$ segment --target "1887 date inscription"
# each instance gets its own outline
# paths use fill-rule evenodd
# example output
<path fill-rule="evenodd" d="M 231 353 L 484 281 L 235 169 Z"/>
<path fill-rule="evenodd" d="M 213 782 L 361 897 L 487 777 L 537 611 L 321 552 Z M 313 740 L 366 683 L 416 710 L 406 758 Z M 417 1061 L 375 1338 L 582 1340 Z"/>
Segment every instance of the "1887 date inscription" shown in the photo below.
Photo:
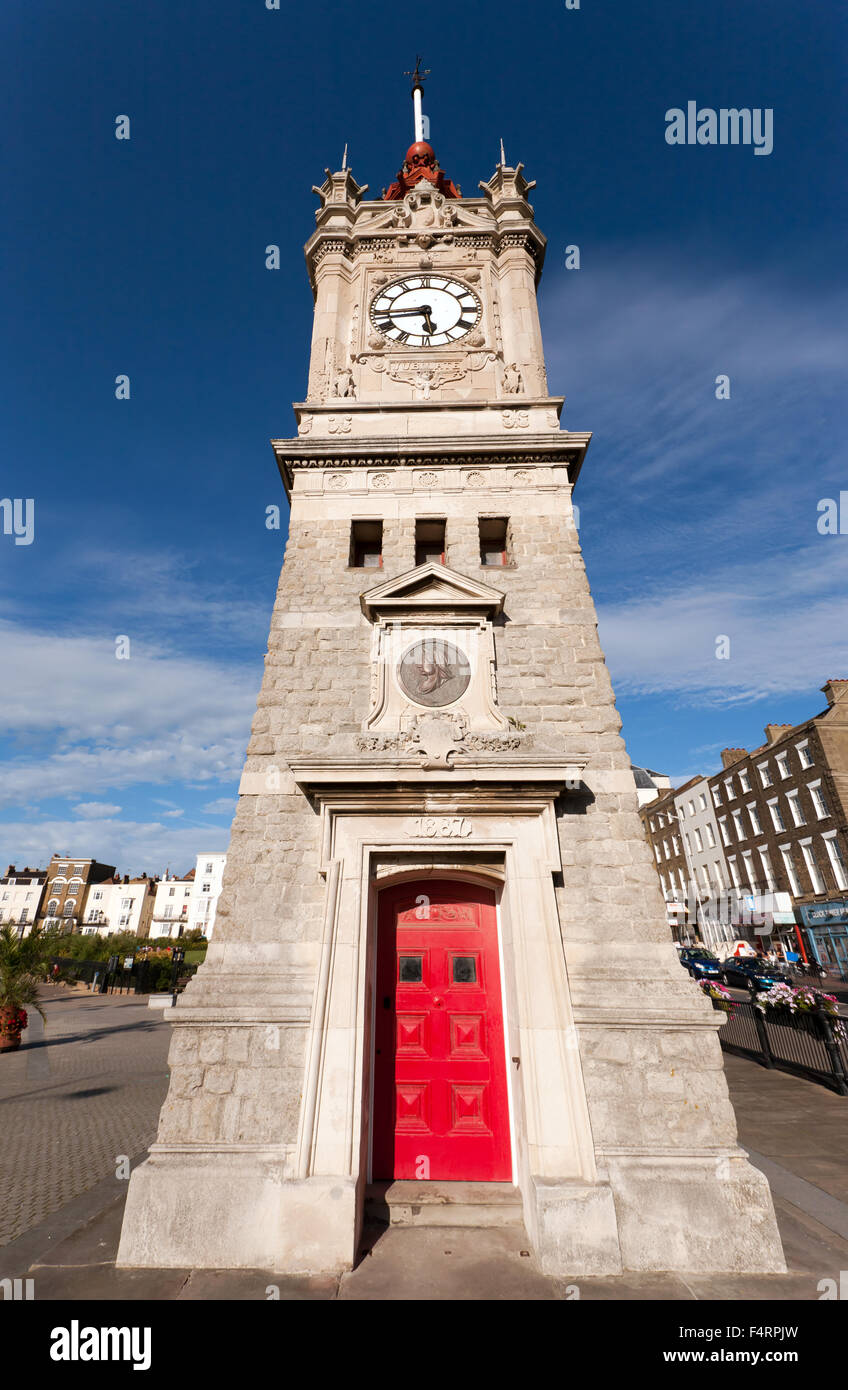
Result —
<path fill-rule="evenodd" d="M 410 838 L 468 838 L 472 833 L 472 824 L 468 818 L 456 816 L 422 816 L 414 818 L 406 824 L 406 832 Z"/>

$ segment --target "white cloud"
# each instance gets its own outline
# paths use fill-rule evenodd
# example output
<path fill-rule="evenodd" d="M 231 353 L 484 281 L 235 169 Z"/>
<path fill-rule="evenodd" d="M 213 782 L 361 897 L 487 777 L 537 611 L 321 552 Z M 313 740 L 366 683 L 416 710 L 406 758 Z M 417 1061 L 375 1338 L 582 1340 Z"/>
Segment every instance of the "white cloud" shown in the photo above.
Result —
<path fill-rule="evenodd" d="M 237 803 L 237 797 L 222 797 L 205 804 L 202 808 L 202 812 L 213 815 L 229 815 L 231 818 Z"/>
<path fill-rule="evenodd" d="M 848 547 L 837 537 L 821 537 L 818 544 L 792 554 L 772 556 L 758 562 L 745 556 L 726 562 L 711 583 L 700 576 L 686 584 L 659 587 L 637 599 L 599 605 L 599 631 L 615 687 L 622 693 L 654 694 L 668 691 L 714 704 L 732 704 L 774 693 L 805 692 L 832 676 L 848 675 Z M 716 642 L 721 635 L 729 638 L 730 659 L 716 659 Z"/>
<path fill-rule="evenodd" d="M 120 806 L 102 802 L 83 802 L 71 807 L 75 815 L 84 819 L 100 819 L 117 815 L 122 810 Z"/>
<path fill-rule="evenodd" d="M 0 839 L 8 847 L 2 853 L 11 856 L 11 862 L 27 862 L 44 866 L 55 852 L 90 856 L 114 866 L 122 873 L 133 875 L 163 873 L 167 866 L 181 874 L 194 866 L 198 853 L 228 850 L 229 827 L 212 826 L 190 827 L 128 821 L 106 820 L 82 826 L 77 821 L 55 818 L 39 822 L 7 822 L 0 825 Z"/>
<path fill-rule="evenodd" d="M 96 793 L 140 783 L 234 782 L 241 771 L 261 674 L 212 660 L 168 651 L 152 656 L 137 646 L 129 660 L 117 660 L 111 640 L 81 633 L 73 637 L 29 630 L 9 622 L 0 622 L 0 639 L 8 669 L 15 671 L 15 680 L 5 684 L 2 695 L 5 734 L 27 740 L 31 753 L 9 758 L 0 781 L 0 803 L 15 804 L 31 799 L 36 787 L 40 798 Z"/>

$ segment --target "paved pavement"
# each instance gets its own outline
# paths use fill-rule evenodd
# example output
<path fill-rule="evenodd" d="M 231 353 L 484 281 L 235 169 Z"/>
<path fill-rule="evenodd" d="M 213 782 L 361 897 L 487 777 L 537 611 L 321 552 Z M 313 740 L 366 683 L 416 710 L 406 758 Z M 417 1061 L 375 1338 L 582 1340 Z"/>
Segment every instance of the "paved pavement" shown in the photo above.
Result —
<path fill-rule="evenodd" d="M 32 1277 L 36 1299 L 269 1300 L 547 1300 L 819 1300 L 821 1282 L 848 1268 L 848 1101 L 822 1086 L 730 1055 L 724 1058 L 742 1143 L 770 1179 L 789 1272 L 786 1276 L 630 1274 L 614 1278 L 553 1280 L 541 1274 L 521 1229 L 368 1228 L 358 1267 L 342 1277 L 291 1278 L 263 1270 L 115 1270 L 126 1183 L 114 1178 L 115 1154 L 141 1155 L 152 1136 L 167 1080 L 164 1064 L 170 1025 L 133 998 L 72 995 L 57 990 L 48 1003 L 50 1047 L 33 1046 L 0 1059 L 0 1113 L 13 1119 L 0 1128 L 0 1176 L 12 1180 L 17 1222 L 24 1233 L 0 1250 L 0 1277 Z M 12 1158 L 29 1176 L 11 1171 Z M 47 1219 L 25 1228 L 42 1211 Z"/>
<path fill-rule="evenodd" d="M 146 996 L 92 994 L 49 985 L 44 992 L 45 1024 L 34 1010 L 29 1011 L 30 1022 L 19 1051 L 0 1055 L 0 1247 L 24 1234 L 103 1179 L 115 1175 L 119 1156 L 136 1157 L 152 1142 L 167 1087 L 167 1054 L 171 1028 L 159 1011 L 148 1010 Z"/>

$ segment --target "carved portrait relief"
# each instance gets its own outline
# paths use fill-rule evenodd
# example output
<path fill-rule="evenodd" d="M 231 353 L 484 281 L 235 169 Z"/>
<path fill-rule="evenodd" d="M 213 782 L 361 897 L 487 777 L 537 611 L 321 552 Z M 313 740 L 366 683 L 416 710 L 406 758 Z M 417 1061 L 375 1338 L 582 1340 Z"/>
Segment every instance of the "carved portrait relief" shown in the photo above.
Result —
<path fill-rule="evenodd" d="M 433 637 L 417 642 L 402 656 L 398 666 L 398 682 L 404 693 L 417 704 L 432 708 L 440 708 L 453 703 L 466 692 L 471 678 L 471 667 L 467 656 L 461 649 L 439 637 Z"/>

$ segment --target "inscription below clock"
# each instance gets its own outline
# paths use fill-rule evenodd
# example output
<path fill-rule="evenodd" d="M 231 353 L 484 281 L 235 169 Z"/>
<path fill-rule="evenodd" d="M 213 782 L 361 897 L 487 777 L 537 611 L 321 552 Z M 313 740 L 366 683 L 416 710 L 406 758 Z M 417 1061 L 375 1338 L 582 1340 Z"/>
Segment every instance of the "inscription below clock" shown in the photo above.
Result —
<path fill-rule="evenodd" d="M 421 274 L 408 276 L 388 284 L 379 291 L 372 301 L 370 311 L 371 324 L 386 338 L 408 347 L 427 348 L 449 344 L 462 338 L 479 324 L 482 314 L 482 304 L 477 294 L 462 282 L 442 275 Z"/>

